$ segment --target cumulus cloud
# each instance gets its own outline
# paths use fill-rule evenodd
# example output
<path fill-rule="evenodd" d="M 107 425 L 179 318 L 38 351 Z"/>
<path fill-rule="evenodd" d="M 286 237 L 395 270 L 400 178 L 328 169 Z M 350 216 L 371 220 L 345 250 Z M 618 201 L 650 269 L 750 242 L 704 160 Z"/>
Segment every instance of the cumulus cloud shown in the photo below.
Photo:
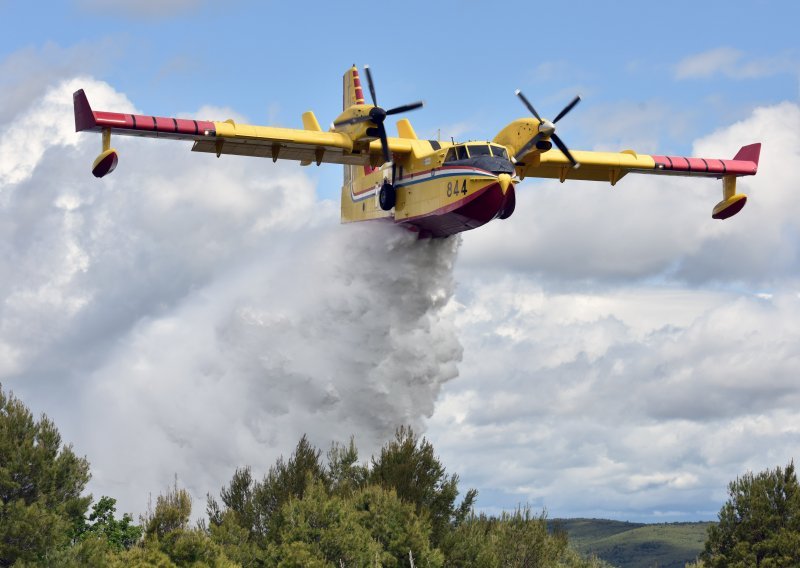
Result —
<path fill-rule="evenodd" d="M 97 109 L 134 110 L 131 102 L 104 83 L 83 77 L 51 88 L 0 130 L 0 248 L 0 380 L 38 411 L 45 411 L 93 465 L 92 492 L 118 497 L 122 511 L 142 512 L 149 492 L 161 491 L 174 473 L 198 498 L 224 484 L 237 466 L 248 464 L 262 472 L 305 433 L 319 446 L 354 435 L 365 452 L 374 451 L 401 423 L 420 427 L 422 418 L 431 415 L 441 385 L 456 376 L 461 349 L 447 304 L 453 293 L 452 271 L 459 240 L 417 242 L 413 235 L 390 225 L 339 226 L 337 205 L 316 201 L 314 185 L 296 165 L 190 153 L 188 144 L 132 138 L 114 138 L 121 162 L 114 174 L 98 181 L 88 171 L 100 145 L 99 136 L 73 133 L 72 92 L 82 86 Z"/>
<path fill-rule="evenodd" d="M 614 189 L 578 183 L 527 182 L 519 187 L 515 216 L 466 235 L 457 277 L 460 287 L 454 308 L 465 354 L 459 380 L 447 385 L 428 430 L 447 463 L 490 498 L 488 510 L 527 501 L 546 507 L 555 516 L 598 516 L 637 520 L 713 518 L 724 500 L 727 482 L 748 469 L 758 470 L 786 463 L 800 452 L 800 388 L 796 381 L 800 367 L 796 346 L 800 343 L 797 242 L 798 222 L 792 206 L 799 178 L 796 171 L 800 109 L 794 103 L 755 109 L 750 117 L 695 142 L 696 155 L 731 157 L 742 144 L 760 140 L 764 143 L 759 174 L 738 180 L 751 199 L 740 215 L 722 223 L 710 220 L 710 208 L 719 198 L 719 182 L 629 175 Z"/>
<path fill-rule="evenodd" d="M 561 284 L 578 278 L 603 282 L 664 277 L 678 278 L 695 284 L 733 280 L 745 281 L 756 287 L 797 273 L 796 237 L 800 223 L 789 204 L 794 200 L 796 174 L 789 165 L 800 159 L 800 107 L 788 103 L 755 110 L 750 118 L 696 142 L 694 152 L 695 156 L 732 158 L 742 145 L 759 141 L 763 143 L 758 176 L 738 179 L 738 189 L 751 197 L 746 208 L 735 218 L 722 222 L 710 220 L 711 209 L 721 198 L 720 180 L 629 174 L 615 186 L 590 182 L 568 182 L 527 180 L 517 187 L 518 205 L 513 217 L 465 235 L 463 262 L 469 267 L 510 268 L 538 275 Z"/>
<path fill-rule="evenodd" d="M 44 91 L 60 80 L 89 72 L 97 73 L 105 69 L 124 46 L 124 39 L 118 37 L 113 40 L 107 39 L 83 42 L 69 47 L 64 47 L 54 42 L 47 42 L 40 46 L 21 49 L 6 56 L 0 61 L 0 124 L 9 124 L 21 113 L 26 111 L 32 101 L 38 99 Z"/>
<path fill-rule="evenodd" d="M 800 339 L 796 220 L 793 214 L 800 111 L 793 103 L 758 109 L 749 118 L 695 142 L 697 155 L 731 157 L 743 143 L 764 142 L 759 175 L 739 181 L 751 198 L 743 213 L 723 223 L 710 220 L 710 209 L 720 196 L 719 181 L 629 175 L 613 189 L 598 184 L 525 181 L 519 188 L 516 215 L 467 234 L 453 275 L 458 241 L 419 241 L 380 223 L 339 227 L 337 204 L 317 201 L 312 181 L 296 165 L 190 153 L 187 144 L 130 138 L 113 141 L 122 154 L 117 172 L 102 181 L 91 177 L 88 169 L 99 148 L 98 136 L 72 133 L 71 92 L 84 86 L 96 108 L 133 110 L 133 103 L 107 85 L 85 78 L 64 83 L 35 98 L 0 126 L 0 380 L 38 411 L 47 412 L 94 466 L 93 492 L 119 497 L 121 508 L 135 513 L 176 474 L 199 497 L 225 483 L 236 466 L 249 464 L 262 471 L 306 432 L 317 445 L 354 434 L 368 454 L 401 422 L 424 427 L 448 468 L 482 491 L 479 503 L 489 511 L 526 501 L 549 508 L 551 515 L 587 515 L 637 519 L 712 518 L 723 500 L 726 482 L 745 470 L 783 465 L 800 447 L 797 343 Z"/>

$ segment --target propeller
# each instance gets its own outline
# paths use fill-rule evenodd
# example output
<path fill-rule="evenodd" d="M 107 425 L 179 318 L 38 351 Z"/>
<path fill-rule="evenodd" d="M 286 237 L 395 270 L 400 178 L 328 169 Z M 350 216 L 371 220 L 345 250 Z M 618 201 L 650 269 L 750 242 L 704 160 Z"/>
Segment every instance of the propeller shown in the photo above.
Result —
<path fill-rule="evenodd" d="M 336 127 L 366 122 L 371 122 L 376 126 L 378 138 L 381 140 L 381 145 L 385 162 L 391 162 L 391 157 L 389 151 L 389 147 L 384 122 L 387 116 L 408 112 L 422 107 L 424 103 L 421 101 L 399 106 L 386 110 L 378 106 L 374 84 L 371 72 L 369 66 L 365 64 L 364 69 L 366 73 L 369 91 L 373 105 L 374 105 L 367 115 L 359 116 L 334 122 Z"/>
<path fill-rule="evenodd" d="M 516 161 L 520 159 L 542 140 L 551 140 L 567 158 L 571 163 L 573 168 L 577 169 L 580 165 L 574 158 L 565 144 L 555 132 L 555 124 L 572 110 L 581 100 L 580 96 L 576 96 L 571 102 L 560 111 L 552 121 L 541 118 L 533 106 L 520 90 L 516 90 L 515 93 L 536 119 L 540 122 L 537 134 L 530 140 L 515 154 L 514 159 Z"/>

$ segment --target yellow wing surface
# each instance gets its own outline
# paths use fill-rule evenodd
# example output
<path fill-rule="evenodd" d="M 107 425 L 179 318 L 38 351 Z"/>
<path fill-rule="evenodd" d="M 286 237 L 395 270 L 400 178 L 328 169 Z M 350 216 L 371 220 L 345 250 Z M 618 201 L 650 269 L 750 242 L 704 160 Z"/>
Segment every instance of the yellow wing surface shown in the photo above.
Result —
<path fill-rule="evenodd" d="M 734 215 L 742 209 L 746 202 L 746 195 L 736 193 L 736 178 L 757 173 L 761 144 L 757 143 L 742 147 L 733 159 L 698 158 L 675 156 L 639 154 L 632 150 L 616 152 L 571 151 L 572 161 L 562 150 L 550 149 L 543 151 L 533 150 L 523 154 L 515 164 L 515 170 L 520 179 L 527 177 L 556 178 L 562 181 L 575 180 L 604 181 L 614 185 L 623 177 L 629 173 L 711 177 L 723 179 L 723 199 L 713 209 L 712 218 L 724 219 Z M 505 146 L 511 155 L 521 150 L 525 152 L 526 143 L 541 129 L 545 122 L 538 119 L 524 118 L 510 123 L 495 137 L 494 142 Z"/>
<path fill-rule="evenodd" d="M 760 144 L 743 147 L 733 160 L 722 159 L 690 158 L 675 156 L 658 156 L 638 154 L 631 149 L 619 153 L 607 152 L 577 151 L 571 152 L 581 166 L 575 169 L 563 153 L 554 149 L 541 154 L 516 165 L 520 177 L 535 177 L 556 178 L 562 180 L 572 179 L 609 182 L 613 185 L 629 172 L 642 173 L 716 177 L 754 175 L 757 169 Z"/>
<path fill-rule="evenodd" d="M 237 124 L 233 120 L 215 121 L 169 118 L 101 111 L 93 111 L 83 90 L 79 90 L 73 95 L 75 115 L 76 131 L 92 131 L 113 134 L 160 138 L 194 140 L 193 151 L 212 153 L 218 156 L 225 154 L 295 160 L 305 163 L 329 163 L 355 165 L 379 164 L 383 162 L 380 140 L 363 136 L 355 138 L 346 132 L 322 131 L 313 113 L 305 113 L 303 117 L 304 129 L 297 129 Z M 387 141 L 392 154 L 403 155 L 411 152 L 410 140 L 389 137 Z M 108 143 L 104 141 L 104 150 L 109 151 Z M 111 173 L 101 170 L 94 173 Z"/>
<path fill-rule="evenodd" d="M 430 192 L 412 191 L 417 203 L 438 203 L 442 193 L 440 179 L 453 172 L 438 170 L 447 164 L 455 144 L 418 140 L 407 120 L 398 122 L 400 137 L 387 137 L 383 122 L 388 115 L 402 113 L 422 106 L 421 101 L 387 110 L 374 105 L 365 105 L 356 67 L 352 67 L 344 75 L 343 111 L 329 131 L 323 131 L 312 111 L 303 114 L 303 129 L 237 124 L 233 120 L 215 121 L 169 118 L 92 110 L 83 89 L 74 93 L 75 130 L 102 132 L 103 150 L 93 165 L 94 176 L 102 177 L 115 169 L 119 155 L 110 145 L 111 134 L 191 140 L 195 152 L 247 156 L 300 161 L 302 165 L 329 163 L 346 165 L 343 190 L 343 218 L 351 219 L 345 212 L 345 194 L 349 194 L 356 221 L 370 217 L 359 195 L 375 195 L 385 180 L 402 185 L 407 177 L 420 172 L 431 177 Z M 736 177 L 756 174 L 761 144 L 745 145 L 733 159 L 693 158 L 639 154 L 631 150 L 620 152 L 569 151 L 555 132 L 555 123 L 578 103 L 578 96 L 552 121 L 541 119 L 524 96 L 516 92 L 536 117 L 517 119 L 501 130 L 492 142 L 508 150 L 500 170 L 479 163 L 483 156 L 457 156 L 456 164 L 490 171 L 496 178 L 500 171 L 514 173 L 521 179 L 529 177 L 599 181 L 615 184 L 628 173 L 664 174 L 714 177 L 723 179 L 723 199 L 713 208 L 712 217 L 722 219 L 735 215 L 744 206 L 747 196 L 736 193 Z M 389 174 L 369 168 L 389 161 L 396 165 Z M 421 207 L 420 216 L 437 214 L 440 209 Z M 367 70 L 371 94 L 374 103 L 374 86 Z M 391 214 L 378 211 L 382 218 Z M 394 180 L 398 167 L 400 179 Z M 401 191 L 400 201 L 407 203 Z M 493 149 L 490 156 L 498 160 Z M 386 148 L 380 142 L 385 136 Z M 552 140 L 559 149 L 552 148 Z"/>

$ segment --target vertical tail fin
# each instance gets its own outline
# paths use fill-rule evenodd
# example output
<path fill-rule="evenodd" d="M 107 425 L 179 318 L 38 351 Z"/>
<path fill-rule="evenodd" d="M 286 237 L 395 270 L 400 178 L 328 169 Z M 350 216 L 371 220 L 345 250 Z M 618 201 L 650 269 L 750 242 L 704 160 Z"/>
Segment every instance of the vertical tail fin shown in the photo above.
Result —
<path fill-rule="evenodd" d="M 364 104 L 363 92 L 360 81 L 358 70 L 354 64 L 352 67 L 345 72 L 343 79 L 343 110 L 344 110 L 355 104 Z"/>
<path fill-rule="evenodd" d="M 343 77 L 343 111 L 351 106 L 364 104 L 364 99 L 363 92 L 357 67 L 354 65 L 346 71 Z M 344 185 L 349 186 L 354 180 L 371 172 L 373 170 L 368 166 L 352 166 L 344 165 Z"/>
<path fill-rule="evenodd" d="M 745 146 L 743 146 L 735 156 L 732 160 L 740 160 L 753 162 L 757 168 L 760 156 L 761 143 L 756 143 Z"/>

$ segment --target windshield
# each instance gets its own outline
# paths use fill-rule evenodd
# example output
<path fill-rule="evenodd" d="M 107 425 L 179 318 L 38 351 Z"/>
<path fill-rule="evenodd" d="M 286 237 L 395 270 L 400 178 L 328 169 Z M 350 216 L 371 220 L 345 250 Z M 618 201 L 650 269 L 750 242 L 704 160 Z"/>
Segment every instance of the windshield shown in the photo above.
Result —
<path fill-rule="evenodd" d="M 508 159 L 508 155 L 506 149 L 503 147 L 492 145 L 491 147 L 492 153 L 494 156 L 499 157 L 506 159 Z"/>
<path fill-rule="evenodd" d="M 489 156 L 491 155 L 490 151 L 489 146 L 484 144 L 485 145 L 469 145 L 469 151 L 470 157 L 474 158 L 475 157 L 484 155 Z"/>

